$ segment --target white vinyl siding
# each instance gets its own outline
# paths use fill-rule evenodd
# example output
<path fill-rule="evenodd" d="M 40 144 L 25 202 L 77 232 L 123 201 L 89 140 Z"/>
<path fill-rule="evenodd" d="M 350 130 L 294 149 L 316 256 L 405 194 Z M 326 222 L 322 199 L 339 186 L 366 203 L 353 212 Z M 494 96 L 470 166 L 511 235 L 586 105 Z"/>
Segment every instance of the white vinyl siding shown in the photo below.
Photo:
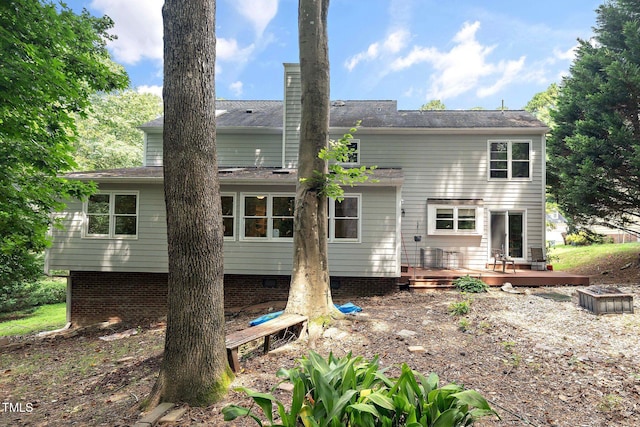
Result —
<path fill-rule="evenodd" d="M 52 229 L 53 241 L 47 256 L 49 269 L 61 270 L 145 272 L 167 272 L 167 252 L 166 227 L 164 196 L 162 185 L 138 185 L 135 192 L 138 196 L 137 239 L 109 239 L 83 238 L 83 228 L 85 224 L 83 212 L 83 203 L 79 201 L 68 202 L 66 211 L 57 215 L 62 220 L 63 230 Z M 132 186 L 103 184 L 99 187 L 101 192 L 120 193 L 132 192 Z"/>
<path fill-rule="evenodd" d="M 399 277 L 399 235 L 397 225 L 399 209 L 395 187 L 359 187 L 359 209 L 360 241 L 339 241 L 329 242 L 329 267 L 331 275 L 358 277 L 366 276 L 377 277 Z M 290 275 L 292 270 L 293 246 L 292 239 L 273 239 L 261 238 L 244 239 L 240 238 L 232 242 L 225 241 L 224 251 L 225 259 L 225 273 L 229 274 Z M 270 191 L 258 192 L 255 186 L 224 186 L 225 193 L 236 192 L 241 206 L 243 195 L 289 195 L 286 187 L 269 187 Z"/>
<path fill-rule="evenodd" d="M 526 237 L 528 246 L 544 246 L 544 172 L 543 168 L 544 140 L 543 135 L 484 134 L 461 134 L 457 135 L 419 132 L 388 135 L 380 135 L 362 128 L 359 132 L 361 140 L 366 141 L 367 149 L 361 152 L 360 159 L 362 165 L 376 165 L 380 168 L 389 167 L 402 167 L 405 182 L 402 187 L 402 207 L 406 213 L 402 220 L 402 233 L 405 247 L 413 250 L 403 251 L 403 263 L 419 263 L 419 248 L 437 248 L 449 251 L 459 252 L 465 266 L 473 268 L 484 268 L 490 258 L 488 210 L 514 209 L 527 210 Z M 478 208 L 483 219 L 477 225 L 482 232 L 478 234 L 458 233 L 454 235 L 429 234 L 428 209 L 427 199 L 463 199 L 482 200 L 483 206 Z M 530 180 L 486 180 L 489 173 L 489 151 L 487 147 L 489 140 L 514 140 L 531 141 L 530 155 L 531 163 Z M 413 235 L 423 236 L 416 252 L 414 246 Z"/>
<path fill-rule="evenodd" d="M 146 132 L 144 140 L 144 151 L 143 166 L 163 166 L 163 136 L 160 130 L 156 132 Z"/>
<path fill-rule="evenodd" d="M 218 129 L 216 140 L 216 145 L 219 167 L 281 167 L 282 140 L 281 135 L 277 133 L 256 134 L 246 133 L 232 133 L 226 132 L 222 129 Z M 145 166 L 163 166 L 163 142 L 161 133 L 148 133 L 146 137 L 144 158 Z"/>
<path fill-rule="evenodd" d="M 228 167 L 280 167 L 281 163 L 281 135 L 277 133 L 267 134 L 254 134 L 226 133 L 223 129 L 219 129 L 217 135 L 216 143 L 217 147 L 218 163 L 221 168 Z"/>
<path fill-rule="evenodd" d="M 167 272 L 168 261 L 167 256 L 166 223 L 164 200 L 162 185 L 138 185 L 139 213 L 138 240 L 82 239 L 82 202 L 69 203 L 66 213 L 59 214 L 67 230 L 53 230 L 53 243 L 48 253 L 48 269 L 58 270 L 148 272 Z M 397 225 L 399 214 L 398 190 L 393 187 L 362 187 L 359 191 L 359 203 L 360 241 L 329 242 L 329 262 L 330 274 L 334 276 L 369 277 L 399 277 L 399 235 Z M 236 207 L 235 223 L 236 239 L 224 240 L 224 266 L 226 274 L 291 275 L 293 245 L 292 239 L 280 239 L 244 240 L 239 237 L 241 195 L 251 194 L 292 195 L 293 186 L 269 186 L 269 191 L 259 191 L 262 186 L 236 186 L 223 184 L 221 190 L 223 195 L 235 195 Z M 128 186 L 103 184 L 100 191 L 122 191 Z"/>

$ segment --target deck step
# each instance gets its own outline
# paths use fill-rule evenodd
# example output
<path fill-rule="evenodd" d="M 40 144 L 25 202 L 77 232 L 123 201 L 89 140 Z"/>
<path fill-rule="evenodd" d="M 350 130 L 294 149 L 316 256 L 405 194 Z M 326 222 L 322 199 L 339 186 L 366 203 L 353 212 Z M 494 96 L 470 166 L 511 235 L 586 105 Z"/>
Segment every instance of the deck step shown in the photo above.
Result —
<path fill-rule="evenodd" d="M 410 279 L 409 284 L 409 290 L 413 292 L 419 292 L 420 290 L 437 289 L 452 288 L 455 286 L 453 284 L 454 278 L 430 278 Z"/>

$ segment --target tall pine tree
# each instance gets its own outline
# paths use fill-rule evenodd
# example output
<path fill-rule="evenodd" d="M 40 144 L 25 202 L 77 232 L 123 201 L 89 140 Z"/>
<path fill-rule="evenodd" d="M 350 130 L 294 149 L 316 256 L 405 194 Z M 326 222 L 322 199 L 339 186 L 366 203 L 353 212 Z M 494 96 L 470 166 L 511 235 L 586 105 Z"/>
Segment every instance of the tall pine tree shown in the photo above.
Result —
<path fill-rule="evenodd" d="M 598 223 L 625 229 L 640 222 L 640 3 L 636 0 L 614 0 L 598 7 L 594 40 L 581 41 L 569 75 L 563 81 L 557 101 L 557 108 L 552 115 L 556 125 L 548 142 L 548 182 L 562 209 L 574 222 L 583 224 Z"/>

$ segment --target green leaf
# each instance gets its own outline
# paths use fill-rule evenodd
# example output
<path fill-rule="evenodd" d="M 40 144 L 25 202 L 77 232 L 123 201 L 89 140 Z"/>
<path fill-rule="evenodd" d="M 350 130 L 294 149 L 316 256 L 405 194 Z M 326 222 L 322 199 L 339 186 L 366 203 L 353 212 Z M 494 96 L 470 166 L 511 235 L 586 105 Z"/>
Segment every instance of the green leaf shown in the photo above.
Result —
<path fill-rule="evenodd" d="M 459 400 L 459 401 L 472 407 L 484 410 L 491 411 L 491 407 L 481 394 L 474 390 L 466 390 L 450 395 L 454 397 Z"/>
<path fill-rule="evenodd" d="M 395 411 L 395 406 L 392 399 L 388 396 L 384 395 L 379 391 L 377 391 L 365 397 L 366 399 L 379 406 L 383 408 L 391 411 Z"/>
<path fill-rule="evenodd" d="M 356 390 L 348 390 L 341 396 L 340 396 L 333 406 L 332 410 L 328 413 L 327 418 L 329 420 L 337 419 L 338 422 L 342 422 L 344 415 L 344 410 L 346 406 L 350 403 L 351 399 L 357 392 Z"/>
<path fill-rule="evenodd" d="M 36 258 L 49 244 L 47 233 L 55 225 L 54 214 L 64 206 L 64 201 L 88 195 L 95 187 L 79 182 L 71 183 L 60 176 L 74 168 L 73 149 L 75 126 L 74 113 L 84 113 L 90 105 L 90 93 L 125 88 L 129 83 L 125 72 L 111 61 L 106 45 L 113 22 L 107 17 L 97 18 L 85 13 L 77 15 L 63 4 L 38 1 L 2 1 L 0 5 L 0 27 L 2 34 L 2 65 L 0 69 L 0 83 L 3 101 L 0 105 L 0 219 L 0 265 L 8 267 L 0 269 L 0 288 L 21 283 L 34 277 Z"/>
<path fill-rule="evenodd" d="M 258 392 L 242 387 L 237 390 L 241 390 L 246 393 L 248 397 L 252 398 L 257 405 L 261 408 L 264 414 L 271 424 L 273 421 L 273 402 L 278 400 L 272 395 L 267 393 Z"/>
<path fill-rule="evenodd" d="M 433 423 L 432 427 L 450 427 L 456 425 L 456 420 L 458 413 L 456 409 L 448 409 L 440 414 L 437 418 Z"/>
<path fill-rule="evenodd" d="M 249 409 L 234 405 L 230 405 L 223 408 L 222 411 L 224 417 L 224 421 L 231 421 L 239 417 L 249 416 L 256 421 L 257 424 L 262 427 L 263 425 L 260 419 L 251 413 L 250 409 Z"/>

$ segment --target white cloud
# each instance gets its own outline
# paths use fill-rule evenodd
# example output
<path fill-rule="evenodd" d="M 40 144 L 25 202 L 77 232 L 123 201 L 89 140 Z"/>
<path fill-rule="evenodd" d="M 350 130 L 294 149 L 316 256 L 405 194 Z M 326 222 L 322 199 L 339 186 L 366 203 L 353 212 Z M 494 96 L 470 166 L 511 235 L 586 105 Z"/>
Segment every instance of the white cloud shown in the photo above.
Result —
<path fill-rule="evenodd" d="M 407 44 L 408 39 L 410 35 L 408 31 L 403 29 L 401 29 L 393 32 L 384 40 L 383 44 L 384 50 L 394 54 L 397 53 L 404 48 Z"/>
<path fill-rule="evenodd" d="M 578 44 L 577 44 L 572 47 L 566 51 L 560 51 L 562 50 L 556 48 L 553 52 L 554 56 L 554 58 L 561 60 L 565 60 L 572 61 L 575 59 L 576 53 L 579 46 Z"/>
<path fill-rule="evenodd" d="M 426 62 L 435 61 L 440 54 L 436 48 L 425 48 L 416 46 L 412 50 L 407 56 L 398 58 L 393 61 L 390 65 L 391 70 L 396 71 L 400 71 L 407 68 L 419 63 Z"/>
<path fill-rule="evenodd" d="M 229 86 L 229 88 L 233 93 L 236 97 L 240 97 L 243 93 L 243 82 L 239 81 L 238 81 L 231 83 Z"/>
<path fill-rule="evenodd" d="M 216 45 L 216 59 L 223 61 L 238 62 L 242 63 L 248 61 L 255 48 L 254 43 L 248 46 L 243 48 L 240 47 L 236 39 L 217 38 Z"/>
<path fill-rule="evenodd" d="M 361 62 L 374 60 L 384 55 L 397 53 L 405 47 L 410 36 L 409 30 L 399 29 L 390 33 L 383 41 L 370 44 L 367 50 L 358 53 L 345 61 L 345 66 L 350 72 Z"/>
<path fill-rule="evenodd" d="M 416 46 L 407 56 L 396 59 L 390 66 L 393 71 L 399 71 L 424 62 L 431 63 L 436 72 L 432 75 L 430 88 L 427 94 L 427 98 L 434 99 L 443 99 L 459 95 L 476 87 L 480 78 L 496 72 L 496 66 L 486 62 L 487 56 L 494 50 L 495 46 L 483 46 L 476 40 L 475 35 L 481 25 L 477 21 L 471 24 L 466 22 L 462 28 L 454 37 L 455 46 L 449 52 L 442 52 L 433 47 L 422 47 Z"/>
<path fill-rule="evenodd" d="M 232 3 L 238 13 L 248 20 L 252 25 L 256 33 L 256 38 L 260 38 L 268 25 L 276 15 L 278 10 L 278 0 L 233 0 Z"/>
<path fill-rule="evenodd" d="M 360 52 L 348 59 L 345 63 L 346 68 L 351 72 L 359 63 L 363 61 L 372 60 L 378 57 L 379 53 L 379 46 L 381 45 L 377 42 L 370 45 L 366 51 Z"/>
<path fill-rule="evenodd" d="M 427 47 L 415 46 L 407 55 L 397 58 L 389 64 L 390 71 L 400 71 L 422 63 L 429 63 L 434 69 L 430 79 L 430 85 L 426 94 L 426 99 L 441 99 L 452 98 L 477 88 L 477 95 L 483 97 L 496 93 L 511 83 L 521 78 L 525 63 L 525 56 L 515 60 L 505 60 L 495 63 L 489 62 L 489 55 L 495 50 L 496 45 L 490 46 L 482 45 L 476 38 L 476 34 L 480 28 L 480 21 L 471 23 L 466 22 L 452 39 L 454 46 L 448 51 L 442 51 L 435 47 Z M 481 82 L 493 78 L 493 84 L 480 86 Z"/>
<path fill-rule="evenodd" d="M 141 85 L 143 86 L 138 86 L 136 89 L 138 93 L 150 93 L 158 96 L 162 98 L 163 86 L 157 85 Z"/>
<path fill-rule="evenodd" d="M 494 84 L 488 87 L 482 87 L 477 90 L 477 95 L 482 98 L 483 97 L 489 96 L 497 93 L 505 87 L 519 78 L 524 68 L 525 62 L 525 56 L 522 56 L 518 61 L 502 61 L 498 64 L 497 69 L 502 75 Z"/>
<path fill-rule="evenodd" d="M 162 8 L 163 0 L 93 0 L 91 6 L 112 18 L 115 22 L 112 32 L 118 36 L 117 40 L 110 42 L 110 46 L 113 52 L 115 60 L 127 64 L 134 64 L 143 59 L 150 59 L 162 61 L 163 55 L 163 37 Z"/>

